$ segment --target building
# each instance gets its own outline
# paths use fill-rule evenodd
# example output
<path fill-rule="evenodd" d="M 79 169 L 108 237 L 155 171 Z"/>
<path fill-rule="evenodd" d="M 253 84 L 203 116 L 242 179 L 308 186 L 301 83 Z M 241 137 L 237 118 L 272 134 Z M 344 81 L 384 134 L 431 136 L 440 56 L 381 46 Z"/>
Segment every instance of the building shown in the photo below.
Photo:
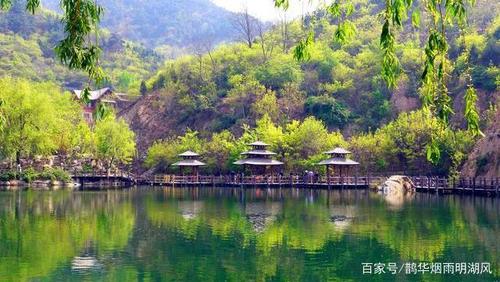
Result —
<path fill-rule="evenodd" d="M 112 108 L 116 110 L 120 110 L 129 104 L 129 100 L 126 98 L 126 94 L 113 92 L 111 88 L 103 88 L 98 90 L 90 91 L 89 102 L 82 106 L 83 115 L 85 120 L 90 124 L 94 123 L 93 117 L 99 103 L 103 103 Z M 72 92 L 77 100 L 82 100 L 83 90 L 73 90 Z"/>
<path fill-rule="evenodd" d="M 247 167 L 253 175 L 262 175 L 270 173 L 272 174 L 276 172 L 283 164 L 283 163 L 272 158 L 277 154 L 268 150 L 267 151 L 268 144 L 260 141 L 256 141 L 248 145 L 252 147 L 252 150 L 241 153 L 241 155 L 246 157 L 233 163 L 235 164 L 243 166 L 246 171 Z"/>
<path fill-rule="evenodd" d="M 190 169 L 193 176 L 198 176 L 199 174 L 199 167 L 203 166 L 207 165 L 206 164 L 198 160 L 198 159 L 200 155 L 194 152 L 191 151 L 187 151 L 177 155 L 183 159 L 171 165 L 179 167 L 180 173 L 183 176 L 186 169 Z"/>
<path fill-rule="evenodd" d="M 324 152 L 331 157 L 318 163 L 318 165 L 326 165 L 327 176 L 338 176 L 340 177 L 345 176 L 349 176 L 353 170 L 359 163 L 352 160 L 347 157 L 351 152 L 345 149 L 338 147 L 330 151 Z"/>

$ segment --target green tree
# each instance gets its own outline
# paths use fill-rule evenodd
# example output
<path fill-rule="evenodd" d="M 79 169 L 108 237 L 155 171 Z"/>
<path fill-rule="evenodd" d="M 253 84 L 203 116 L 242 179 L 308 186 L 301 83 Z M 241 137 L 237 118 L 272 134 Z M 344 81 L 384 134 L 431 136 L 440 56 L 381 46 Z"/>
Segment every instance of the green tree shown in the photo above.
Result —
<path fill-rule="evenodd" d="M 206 162 L 209 170 L 215 173 L 227 173 L 228 169 L 231 165 L 231 158 L 230 160 L 231 151 L 234 150 L 235 145 L 236 141 L 234 135 L 230 132 L 226 130 L 219 133 L 213 133 L 210 141 L 206 143 L 206 149 L 203 158 Z"/>
<path fill-rule="evenodd" d="M 252 110 L 255 114 L 257 118 L 261 118 L 265 115 L 268 115 L 273 121 L 277 121 L 279 117 L 279 113 L 280 111 L 275 92 L 273 91 L 266 91 L 264 95 L 255 101 L 252 106 Z"/>
<path fill-rule="evenodd" d="M 148 168 L 154 168 L 160 172 L 165 172 L 170 170 L 170 165 L 179 159 L 178 154 L 183 152 L 189 150 L 202 154 L 205 152 L 205 140 L 200 139 L 197 131 L 195 131 L 188 129 L 184 135 L 170 138 L 165 140 L 156 141 L 148 150 L 144 165 Z"/>
<path fill-rule="evenodd" d="M 37 155 L 50 155 L 60 149 L 62 153 L 70 150 L 73 145 L 70 141 L 74 127 L 81 119 L 81 115 L 79 105 L 71 99 L 69 93 L 62 94 L 57 87 L 49 83 L 33 83 L 26 80 L 5 77 L 0 80 L 0 115 L 2 122 L 0 126 L 0 150 L 3 157 L 14 158 L 19 165 L 22 158 Z"/>
<path fill-rule="evenodd" d="M 98 63 L 99 56 L 101 51 L 98 45 L 98 26 L 103 9 L 95 1 L 89 0 L 60 0 L 63 13 L 61 20 L 64 26 L 65 36 L 58 44 L 55 49 L 60 61 L 72 69 L 84 70 L 89 76 L 97 82 L 99 82 L 104 78 L 104 74 Z M 33 14 L 40 7 L 40 0 L 26 0 L 26 9 Z M 12 4 L 12 0 L 0 0 L 0 9 L 6 10 L 10 8 Z M 90 40 L 92 33 L 95 33 L 95 42 Z M 88 87 L 85 92 L 88 96 Z"/>
<path fill-rule="evenodd" d="M 145 81 L 143 81 L 145 80 L 141 81 L 140 88 L 140 93 L 142 96 L 146 95 L 147 91 L 148 91 Z"/>
<path fill-rule="evenodd" d="M 108 173 L 115 164 L 127 164 L 131 162 L 136 152 L 135 135 L 133 131 L 131 131 L 127 123 L 122 119 L 116 119 L 113 114 L 97 122 L 94 129 L 94 133 L 96 153 L 97 158 L 102 161 Z"/>

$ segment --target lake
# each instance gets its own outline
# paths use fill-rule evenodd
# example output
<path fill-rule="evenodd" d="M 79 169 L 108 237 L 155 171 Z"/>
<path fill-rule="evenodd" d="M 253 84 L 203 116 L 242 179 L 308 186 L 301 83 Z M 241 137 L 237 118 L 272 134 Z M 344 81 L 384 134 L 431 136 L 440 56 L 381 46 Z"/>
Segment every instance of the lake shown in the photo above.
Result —
<path fill-rule="evenodd" d="M 34 191 L 0 192 L 0 281 L 152 281 L 388 281 L 392 280 L 429 281 L 500 281 L 499 265 L 500 211 L 499 199 L 482 197 L 419 194 L 398 199 L 388 199 L 374 192 L 347 190 L 341 191 L 280 189 L 186 188 L 135 188 L 130 190 L 86 191 Z"/>

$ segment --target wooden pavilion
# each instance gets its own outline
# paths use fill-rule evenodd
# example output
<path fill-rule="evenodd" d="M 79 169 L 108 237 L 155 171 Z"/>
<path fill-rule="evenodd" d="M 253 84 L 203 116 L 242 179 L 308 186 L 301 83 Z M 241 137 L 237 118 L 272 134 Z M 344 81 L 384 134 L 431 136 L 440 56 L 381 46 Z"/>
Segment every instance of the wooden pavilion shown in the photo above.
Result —
<path fill-rule="evenodd" d="M 325 165 L 328 179 L 331 176 L 346 177 L 352 175 L 352 171 L 359 163 L 348 158 L 348 155 L 352 153 L 345 149 L 338 147 L 330 151 L 324 152 L 331 157 L 318 163 L 318 165 Z"/>
<path fill-rule="evenodd" d="M 241 155 L 246 157 L 233 163 L 239 165 L 243 165 L 244 169 L 249 168 L 252 175 L 264 175 L 268 173 L 275 174 L 277 168 L 283 165 L 283 163 L 272 158 L 276 153 L 267 150 L 268 144 L 260 141 L 256 141 L 248 145 L 252 147 L 252 150 L 241 153 Z"/>
<path fill-rule="evenodd" d="M 198 176 L 199 172 L 199 167 L 203 166 L 207 165 L 206 164 L 198 160 L 198 159 L 200 155 L 194 152 L 190 151 L 187 151 L 177 155 L 183 159 L 171 165 L 179 167 L 180 173 L 182 175 L 184 175 L 184 170 L 190 168 L 191 170 L 191 174 L 194 176 Z"/>

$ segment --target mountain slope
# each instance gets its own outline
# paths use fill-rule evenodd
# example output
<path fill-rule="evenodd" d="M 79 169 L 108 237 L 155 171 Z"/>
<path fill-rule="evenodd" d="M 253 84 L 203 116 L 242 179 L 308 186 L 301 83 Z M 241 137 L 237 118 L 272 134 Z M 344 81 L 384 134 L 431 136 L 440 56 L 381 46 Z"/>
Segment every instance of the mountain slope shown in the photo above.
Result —
<path fill-rule="evenodd" d="M 155 140 L 182 133 L 187 127 L 199 131 L 203 137 L 226 129 L 240 135 L 244 125 L 252 125 L 266 113 L 278 124 L 313 116 L 321 120 L 332 130 L 340 130 L 347 136 L 365 132 L 372 132 L 396 118 L 399 113 L 414 110 L 421 107 L 419 92 L 425 33 L 421 31 L 401 33 L 397 53 L 404 70 L 396 90 L 388 89 L 381 76 L 381 52 L 379 46 L 380 26 L 373 24 L 381 7 L 380 1 L 368 1 L 353 14 L 358 29 L 356 38 L 343 46 L 332 42 L 336 21 L 321 16 L 315 21 L 317 33 L 309 61 L 299 62 L 293 59 L 291 47 L 307 34 L 309 28 L 298 21 L 290 23 L 287 27 L 288 34 L 285 39 L 280 26 L 267 33 L 263 42 L 259 38 L 252 48 L 241 44 L 233 44 L 222 46 L 203 56 L 187 56 L 166 63 L 154 77 L 148 81 L 150 95 L 142 98 L 124 114 L 137 134 L 140 149 L 145 149 Z M 474 23 L 473 31 L 468 39 L 473 48 L 470 60 L 473 65 L 473 82 L 478 89 L 480 112 L 494 102 L 494 97 L 498 96 L 497 84 L 500 71 L 497 53 L 500 36 L 500 20 L 492 22 L 496 4 L 490 4 L 484 0 L 477 3 L 485 21 Z M 455 106 L 454 126 L 463 129 L 463 97 L 465 84 L 460 74 L 463 67 L 461 53 L 461 41 L 455 39 L 459 30 L 450 30 L 450 59 L 456 63 L 455 70 L 450 76 L 450 94 Z M 312 21 L 306 18 L 304 24 Z"/>
<path fill-rule="evenodd" d="M 59 17 L 55 13 L 45 10 L 38 10 L 35 16 L 25 12 L 25 1 L 17 0 L 8 12 L 0 12 L 0 76 L 21 77 L 36 81 L 52 81 L 66 88 L 79 88 L 89 80 L 83 72 L 70 70 L 58 62 L 54 52 L 54 47 L 63 37 L 63 29 Z M 103 29 L 100 39 L 100 44 L 103 51 L 100 63 L 109 79 L 104 86 L 112 86 L 118 91 L 139 93 L 139 83 L 151 75 L 162 61 L 164 57 L 145 47 L 133 42 L 124 40 L 120 37 Z"/>
<path fill-rule="evenodd" d="M 167 45 L 179 47 L 193 46 L 211 41 L 213 44 L 234 39 L 234 29 L 230 23 L 235 14 L 217 6 L 208 0 L 150 0 L 146 1 L 140 0 L 102 0 L 98 2 L 106 9 L 102 19 L 102 26 L 127 39 L 140 42 L 150 47 L 155 47 L 161 45 Z M 59 0 L 42 1 L 45 6 L 53 10 L 58 10 Z"/>

